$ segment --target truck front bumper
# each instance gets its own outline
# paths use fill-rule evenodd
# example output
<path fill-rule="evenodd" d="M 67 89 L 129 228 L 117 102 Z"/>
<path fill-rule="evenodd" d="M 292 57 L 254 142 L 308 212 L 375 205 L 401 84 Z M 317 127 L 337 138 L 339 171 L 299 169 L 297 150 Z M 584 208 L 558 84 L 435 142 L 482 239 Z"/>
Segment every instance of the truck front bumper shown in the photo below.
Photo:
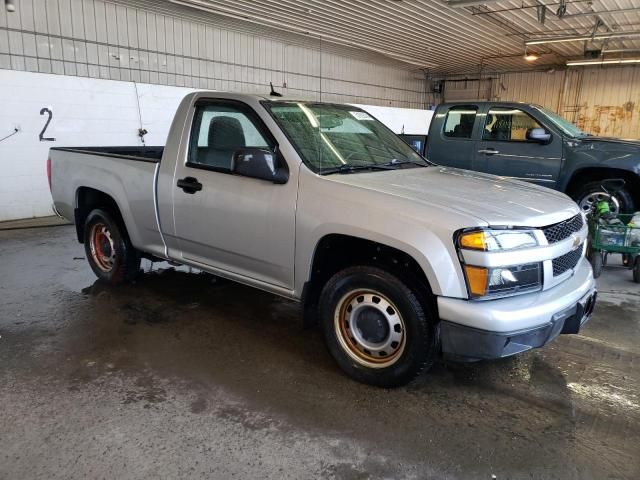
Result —
<path fill-rule="evenodd" d="M 595 283 L 589 263 L 582 260 L 575 270 L 573 276 L 561 284 L 546 291 L 497 300 L 479 301 L 472 301 L 442 297 L 438 297 L 438 305 L 441 322 L 441 338 L 443 354 L 460 360 L 469 361 L 506 357 L 545 345 L 562 333 L 578 333 L 581 326 L 589 320 L 595 306 L 596 294 Z"/>

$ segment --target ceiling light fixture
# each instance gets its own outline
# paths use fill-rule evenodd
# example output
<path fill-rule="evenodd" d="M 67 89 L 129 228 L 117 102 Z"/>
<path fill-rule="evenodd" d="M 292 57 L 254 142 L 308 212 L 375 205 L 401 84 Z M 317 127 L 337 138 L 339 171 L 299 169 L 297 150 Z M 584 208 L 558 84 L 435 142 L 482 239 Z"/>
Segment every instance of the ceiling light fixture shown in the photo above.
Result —
<path fill-rule="evenodd" d="M 593 60 L 571 60 L 566 62 L 566 66 L 593 66 L 604 65 L 627 64 L 633 64 L 640 63 L 640 58 L 619 58 L 621 59 Z"/>
<path fill-rule="evenodd" d="M 541 57 L 537 54 L 532 52 L 528 52 L 527 54 L 526 50 L 523 58 L 528 62 L 532 62 L 537 60 Z"/>
<path fill-rule="evenodd" d="M 626 32 L 613 32 L 601 33 L 593 35 L 570 36 L 560 37 L 554 37 L 530 40 L 525 41 L 525 46 L 558 43 L 576 42 L 581 41 L 604 40 L 614 38 L 619 38 L 636 36 L 640 36 L 640 31 L 628 31 Z"/>

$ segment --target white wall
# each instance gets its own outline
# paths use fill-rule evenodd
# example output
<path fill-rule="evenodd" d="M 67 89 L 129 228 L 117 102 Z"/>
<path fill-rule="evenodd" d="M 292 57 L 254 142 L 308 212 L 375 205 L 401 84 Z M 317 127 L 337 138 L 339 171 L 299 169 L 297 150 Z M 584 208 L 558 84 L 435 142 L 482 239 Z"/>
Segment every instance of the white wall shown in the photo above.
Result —
<path fill-rule="evenodd" d="M 389 128 L 396 134 L 417 135 L 427 135 L 434 112 L 433 110 L 414 109 L 391 107 L 387 107 L 353 104 L 368 112 Z"/>
<path fill-rule="evenodd" d="M 51 215 L 51 199 L 46 177 L 46 161 L 49 148 L 54 146 L 125 145 L 142 145 L 137 133 L 140 127 L 148 130 L 145 140 L 147 145 L 164 145 L 175 110 L 183 96 L 192 89 L 55 75 L 0 70 L 0 138 L 9 134 L 17 127 L 20 132 L 0 142 L 0 221 L 23 218 Z M 54 113 L 44 137 L 53 137 L 56 141 L 39 141 L 39 135 L 49 116 L 40 114 L 41 109 L 47 107 Z"/>

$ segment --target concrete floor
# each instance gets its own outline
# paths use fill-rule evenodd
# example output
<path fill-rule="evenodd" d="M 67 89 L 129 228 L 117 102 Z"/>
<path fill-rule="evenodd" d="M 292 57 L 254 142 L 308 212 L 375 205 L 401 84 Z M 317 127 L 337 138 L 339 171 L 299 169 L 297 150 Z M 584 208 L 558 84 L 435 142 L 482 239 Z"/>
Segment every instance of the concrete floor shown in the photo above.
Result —
<path fill-rule="evenodd" d="M 563 336 L 548 347 L 511 359 L 474 364 L 439 364 L 410 387 L 390 391 L 360 385 L 343 376 L 326 352 L 318 329 L 302 331 L 298 305 L 233 283 L 218 283 L 201 274 L 157 270 L 146 274 L 135 284 L 115 289 L 96 283 L 71 226 L 0 231 L 0 478 L 243 478 L 279 478 L 590 479 L 639 479 L 640 467 L 640 286 L 632 283 L 630 271 L 606 270 L 600 282 L 600 301 L 593 319 L 580 336 Z"/>

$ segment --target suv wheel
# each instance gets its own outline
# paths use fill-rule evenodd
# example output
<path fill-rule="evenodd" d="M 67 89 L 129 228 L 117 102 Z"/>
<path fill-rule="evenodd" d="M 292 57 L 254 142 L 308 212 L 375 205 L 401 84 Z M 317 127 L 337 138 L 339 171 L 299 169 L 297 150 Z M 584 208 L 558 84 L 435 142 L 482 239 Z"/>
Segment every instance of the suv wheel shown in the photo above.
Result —
<path fill-rule="evenodd" d="M 320 317 L 328 349 L 341 368 L 351 377 L 360 382 L 388 388 L 406 384 L 432 365 L 439 347 L 436 317 L 427 305 L 423 305 L 418 299 L 418 294 L 394 275 L 378 268 L 361 266 L 347 268 L 334 275 L 325 286 L 320 297 Z"/>
<path fill-rule="evenodd" d="M 117 284 L 126 281 L 133 280 L 139 271 L 141 258 L 139 253 L 131 244 L 124 228 L 114 215 L 102 209 L 95 209 L 88 216 L 85 223 L 84 236 L 85 251 L 89 264 L 98 278 L 113 284 Z"/>
<path fill-rule="evenodd" d="M 580 189 L 573 197 L 575 201 L 586 215 L 591 212 L 593 204 L 604 198 L 608 198 L 608 194 L 602 190 L 601 181 L 596 181 L 587 183 L 583 186 Z M 619 206 L 620 213 L 630 213 L 634 211 L 634 203 L 633 198 L 627 186 L 626 186 L 615 193 L 614 197 Z"/>

